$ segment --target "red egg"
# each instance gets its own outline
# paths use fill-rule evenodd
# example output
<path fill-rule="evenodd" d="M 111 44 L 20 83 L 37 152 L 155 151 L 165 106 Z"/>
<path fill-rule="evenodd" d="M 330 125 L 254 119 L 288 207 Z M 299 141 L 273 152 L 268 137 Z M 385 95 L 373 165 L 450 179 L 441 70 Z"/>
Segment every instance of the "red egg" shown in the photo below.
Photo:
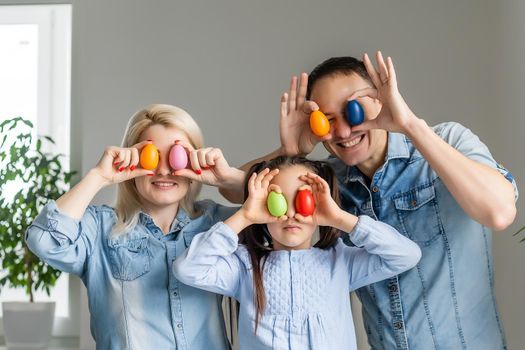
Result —
<path fill-rule="evenodd" d="M 315 209 L 315 203 L 314 198 L 311 191 L 307 189 L 302 189 L 304 190 L 299 190 L 295 198 L 295 208 L 296 212 L 306 217 L 312 215 Z"/>

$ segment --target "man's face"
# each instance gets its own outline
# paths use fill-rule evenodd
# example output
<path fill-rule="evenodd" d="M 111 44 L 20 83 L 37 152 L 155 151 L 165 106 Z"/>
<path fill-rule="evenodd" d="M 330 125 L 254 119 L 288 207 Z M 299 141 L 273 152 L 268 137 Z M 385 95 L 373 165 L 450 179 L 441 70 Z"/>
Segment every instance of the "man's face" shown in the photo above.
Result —
<path fill-rule="evenodd" d="M 374 130 L 353 132 L 351 126 L 347 123 L 344 110 L 348 101 L 356 91 L 371 87 L 371 83 L 356 74 L 347 75 L 337 74 L 324 77 L 315 82 L 309 99 L 316 102 L 322 112 L 326 115 L 330 122 L 330 133 L 333 138 L 323 143 L 326 149 L 349 166 L 359 165 L 376 169 L 381 164 L 374 164 L 383 161 L 382 157 L 386 149 L 387 132 L 383 130 Z M 363 107 L 366 120 L 375 119 L 381 110 L 381 104 L 378 100 L 366 97 L 356 99 Z"/>

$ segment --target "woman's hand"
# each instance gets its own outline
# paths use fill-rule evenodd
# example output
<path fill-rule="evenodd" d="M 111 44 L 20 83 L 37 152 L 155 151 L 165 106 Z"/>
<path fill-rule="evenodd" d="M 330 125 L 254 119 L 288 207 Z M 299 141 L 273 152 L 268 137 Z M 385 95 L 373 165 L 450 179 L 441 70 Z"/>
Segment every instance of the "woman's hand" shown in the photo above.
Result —
<path fill-rule="evenodd" d="M 149 170 L 143 169 L 139 167 L 140 155 L 140 150 L 152 141 L 144 141 L 127 148 L 112 146 L 107 147 L 104 152 L 96 167 L 92 169 L 92 173 L 96 174 L 101 180 L 104 186 L 112 184 L 115 184 L 141 176 L 148 175 L 154 175 L 155 173 Z"/>
<path fill-rule="evenodd" d="M 187 152 L 191 169 L 182 169 L 174 171 L 171 175 L 181 176 L 209 185 L 224 188 L 241 188 L 244 181 L 245 172 L 230 166 L 223 155 L 221 149 L 209 147 L 195 150 L 192 145 L 183 141 L 176 141 L 176 143 L 184 147 Z"/>

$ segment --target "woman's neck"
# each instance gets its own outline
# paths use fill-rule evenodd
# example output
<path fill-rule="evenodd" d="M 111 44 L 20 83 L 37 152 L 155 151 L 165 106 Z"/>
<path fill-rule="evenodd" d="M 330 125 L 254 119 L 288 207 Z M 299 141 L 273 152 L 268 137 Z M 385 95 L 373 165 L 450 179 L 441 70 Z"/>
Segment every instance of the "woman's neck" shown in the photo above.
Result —
<path fill-rule="evenodd" d="M 143 205 L 144 212 L 148 214 L 153 220 L 156 225 L 162 230 L 163 234 L 169 233 L 172 224 L 177 214 L 179 207 L 179 203 L 175 203 L 175 204 L 162 207 L 162 208 L 155 206 Z"/>

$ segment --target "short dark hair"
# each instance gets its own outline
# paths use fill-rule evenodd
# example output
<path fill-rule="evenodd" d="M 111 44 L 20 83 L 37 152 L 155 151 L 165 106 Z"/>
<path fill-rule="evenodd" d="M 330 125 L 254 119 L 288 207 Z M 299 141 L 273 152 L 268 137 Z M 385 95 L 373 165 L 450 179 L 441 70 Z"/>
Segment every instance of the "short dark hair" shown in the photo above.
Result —
<path fill-rule="evenodd" d="M 310 99 L 313 87 L 316 82 L 322 78 L 339 74 L 346 75 L 356 74 L 372 84 L 372 81 L 367 71 L 363 61 L 349 56 L 343 57 L 333 57 L 326 60 L 314 68 L 310 74 L 308 80 L 306 99 Z"/>

